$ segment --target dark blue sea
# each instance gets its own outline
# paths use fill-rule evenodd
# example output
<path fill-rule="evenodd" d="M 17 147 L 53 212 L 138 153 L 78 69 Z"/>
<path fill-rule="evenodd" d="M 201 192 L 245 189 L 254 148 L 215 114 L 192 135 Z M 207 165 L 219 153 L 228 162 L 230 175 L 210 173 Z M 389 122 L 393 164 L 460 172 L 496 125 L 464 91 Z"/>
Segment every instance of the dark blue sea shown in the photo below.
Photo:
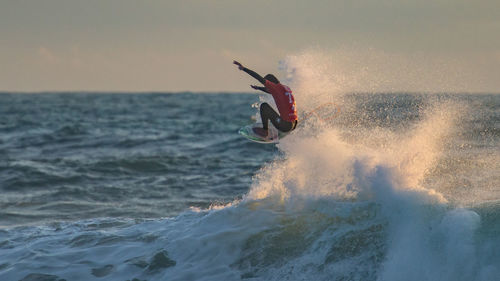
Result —
<path fill-rule="evenodd" d="M 254 94 L 236 93 L 0 93 L 0 280 L 46 281 L 75 280 L 436 280 L 500 280 L 500 94 L 472 94 L 352 93 L 333 96 L 296 94 L 300 120 L 298 128 L 275 145 L 254 143 L 238 134 L 238 128 L 259 120 L 257 105 L 268 98 Z"/>

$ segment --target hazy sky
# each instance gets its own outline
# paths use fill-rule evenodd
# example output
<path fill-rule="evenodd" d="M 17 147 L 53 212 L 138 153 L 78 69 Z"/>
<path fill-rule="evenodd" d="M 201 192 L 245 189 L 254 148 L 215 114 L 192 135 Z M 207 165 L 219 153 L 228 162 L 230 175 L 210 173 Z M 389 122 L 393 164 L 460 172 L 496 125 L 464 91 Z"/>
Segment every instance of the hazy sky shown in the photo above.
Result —
<path fill-rule="evenodd" d="M 376 90 L 443 91 L 451 84 L 449 91 L 500 92 L 500 1 L 496 0 L 281 0 L 178 0 L 152 1 L 140 0 L 0 0 L 0 90 L 11 91 L 82 90 L 97 91 L 250 91 L 249 80 L 230 63 L 236 59 L 263 74 L 278 71 L 278 62 L 291 56 L 320 51 L 322 57 L 328 57 L 332 62 L 357 62 L 345 67 L 352 73 L 356 67 L 364 69 L 395 69 L 384 73 L 389 77 L 367 78 L 384 80 Z M 411 81 L 421 80 L 420 83 L 395 83 L 393 74 L 398 74 L 398 80 Z M 338 67 L 324 75 L 342 75 L 343 69 Z M 406 76 L 400 72 L 401 65 L 410 70 Z M 454 77 L 443 84 L 437 77 Z"/>

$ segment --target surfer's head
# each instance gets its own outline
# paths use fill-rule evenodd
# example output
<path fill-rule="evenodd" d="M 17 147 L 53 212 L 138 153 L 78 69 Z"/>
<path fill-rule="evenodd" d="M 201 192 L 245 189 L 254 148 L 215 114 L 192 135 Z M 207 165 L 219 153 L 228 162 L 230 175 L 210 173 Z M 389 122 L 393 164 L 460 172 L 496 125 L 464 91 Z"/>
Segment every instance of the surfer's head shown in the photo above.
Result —
<path fill-rule="evenodd" d="M 278 84 L 280 83 L 278 79 L 272 74 L 268 74 L 264 77 L 267 81 L 268 80 L 271 82 Z"/>

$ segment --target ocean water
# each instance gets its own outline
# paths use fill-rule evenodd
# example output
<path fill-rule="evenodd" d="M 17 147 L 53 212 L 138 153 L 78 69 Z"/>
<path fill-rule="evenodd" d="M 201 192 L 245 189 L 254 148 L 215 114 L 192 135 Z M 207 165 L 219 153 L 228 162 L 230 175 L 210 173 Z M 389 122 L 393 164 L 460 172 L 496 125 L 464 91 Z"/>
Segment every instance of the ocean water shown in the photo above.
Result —
<path fill-rule="evenodd" d="M 20 225 L 38 225 L 60 220 L 78 220 L 98 217 L 157 218 L 174 216 L 191 207 L 208 208 L 211 204 L 227 203 L 239 198 L 248 190 L 252 176 L 264 162 L 272 159 L 273 148 L 250 144 L 233 132 L 249 122 L 253 111 L 250 105 L 258 100 L 257 95 L 175 94 L 74 94 L 0 94 L 1 133 L 0 140 L 0 175 L 2 191 L 0 225 L 6 227 Z"/>
<path fill-rule="evenodd" d="M 306 90 L 304 84 L 294 84 L 301 121 L 297 129 L 275 146 L 250 142 L 237 134 L 238 129 L 258 118 L 256 104 L 270 98 L 253 94 L 167 94 L 104 94 L 68 93 L 0 94 L 0 280 L 394 280 L 500 280 L 500 94 L 478 94 L 345 93 Z"/>

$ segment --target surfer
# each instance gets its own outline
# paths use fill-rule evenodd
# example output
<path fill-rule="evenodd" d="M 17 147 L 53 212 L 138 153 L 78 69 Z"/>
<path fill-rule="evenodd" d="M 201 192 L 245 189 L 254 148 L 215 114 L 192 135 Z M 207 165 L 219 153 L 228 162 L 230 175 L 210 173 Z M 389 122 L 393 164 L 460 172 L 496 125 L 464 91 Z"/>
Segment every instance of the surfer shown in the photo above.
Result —
<path fill-rule="evenodd" d="M 292 91 L 288 86 L 281 84 L 279 80 L 272 74 L 267 74 L 264 78 L 257 73 L 245 67 L 240 63 L 236 61 L 232 62 L 239 67 L 237 68 L 244 71 L 259 81 L 264 87 L 254 85 L 250 85 L 253 89 L 260 90 L 272 95 L 278 109 L 279 114 L 267 103 L 262 103 L 260 106 L 260 114 L 263 126 L 263 128 L 253 128 L 255 133 L 264 137 L 267 137 L 268 133 L 268 120 L 279 130 L 283 132 L 289 132 L 295 129 L 297 124 L 298 118 L 294 96 L 292 95 Z"/>

